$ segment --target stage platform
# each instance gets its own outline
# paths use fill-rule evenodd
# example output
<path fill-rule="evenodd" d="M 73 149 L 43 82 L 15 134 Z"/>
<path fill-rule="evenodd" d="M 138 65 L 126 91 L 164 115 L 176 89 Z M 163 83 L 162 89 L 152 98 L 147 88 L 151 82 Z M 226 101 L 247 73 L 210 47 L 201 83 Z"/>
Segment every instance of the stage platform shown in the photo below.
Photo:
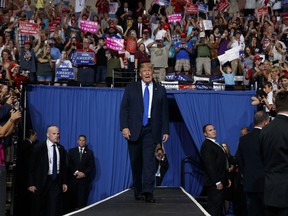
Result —
<path fill-rule="evenodd" d="M 101 201 L 74 212 L 65 215 L 67 216 L 73 215 L 74 216 L 180 216 L 178 215 L 184 216 L 188 215 L 199 216 L 205 216 L 209 215 L 197 201 L 189 194 L 182 188 L 177 188 L 157 187 L 154 192 L 154 196 L 156 200 L 156 203 L 147 203 L 144 201 L 136 201 L 134 198 L 133 190 L 129 189 L 126 190 L 113 196 Z"/>

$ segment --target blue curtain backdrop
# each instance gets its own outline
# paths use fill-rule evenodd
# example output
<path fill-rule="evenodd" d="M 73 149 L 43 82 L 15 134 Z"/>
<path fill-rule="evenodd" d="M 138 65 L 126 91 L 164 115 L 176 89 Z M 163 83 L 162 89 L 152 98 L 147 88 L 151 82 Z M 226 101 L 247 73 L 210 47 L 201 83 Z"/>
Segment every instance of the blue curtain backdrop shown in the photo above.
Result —
<path fill-rule="evenodd" d="M 96 174 L 92 184 L 92 190 L 90 194 L 89 203 L 98 201 L 132 186 L 132 179 L 128 151 L 126 142 L 119 129 L 119 109 L 124 90 L 122 89 L 67 87 L 37 86 L 28 86 L 27 103 L 33 128 L 38 132 L 38 140 L 46 140 L 46 130 L 48 125 L 57 125 L 60 129 L 60 142 L 67 150 L 76 146 L 78 135 L 86 134 L 89 148 L 93 150 L 96 164 Z M 254 109 L 250 104 L 250 98 L 253 92 L 236 92 L 184 91 L 168 91 L 170 114 L 170 126 L 171 132 L 169 140 L 164 146 L 168 157 L 170 166 L 162 184 L 171 187 L 180 186 L 181 160 L 188 155 L 192 155 L 195 160 L 199 162 L 199 149 L 203 138 L 202 125 L 208 122 L 216 125 L 220 142 L 227 142 L 234 152 L 240 135 L 240 128 L 251 125 Z M 187 167 L 188 172 L 193 173 L 185 178 L 185 188 L 193 195 L 198 195 L 202 189 L 202 176 L 191 167 Z"/>
<path fill-rule="evenodd" d="M 251 105 L 251 97 L 255 95 L 255 91 L 188 91 L 184 92 L 174 92 L 174 96 L 176 100 L 186 125 L 199 151 L 204 138 L 202 127 L 209 122 L 216 127 L 217 135 L 217 140 L 220 144 L 225 142 L 229 146 L 232 154 L 236 153 L 241 128 L 246 127 L 250 128 L 252 126 L 254 114 L 256 110 L 256 107 Z"/>

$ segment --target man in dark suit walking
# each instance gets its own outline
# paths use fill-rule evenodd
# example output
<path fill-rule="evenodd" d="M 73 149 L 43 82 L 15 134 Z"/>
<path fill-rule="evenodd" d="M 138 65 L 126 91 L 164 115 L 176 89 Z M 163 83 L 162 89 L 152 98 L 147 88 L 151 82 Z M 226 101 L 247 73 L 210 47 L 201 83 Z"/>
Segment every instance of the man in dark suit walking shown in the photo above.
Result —
<path fill-rule="evenodd" d="M 72 209 L 73 210 L 79 209 L 85 207 L 87 203 L 90 190 L 91 182 L 95 167 L 95 161 L 93 152 L 86 146 L 86 135 L 80 135 L 77 142 L 78 146 L 69 150 L 67 155 L 68 159 L 68 167 L 70 180 L 69 189 L 70 196 L 69 196 Z"/>
<path fill-rule="evenodd" d="M 205 185 L 207 190 L 208 200 L 208 212 L 213 216 L 223 216 L 223 208 L 225 196 L 225 188 L 231 186 L 231 182 L 228 178 L 228 174 L 229 164 L 224 150 L 220 144 L 216 140 L 216 130 L 212 124 L 207 124 L 203 126 L 203 132 L 206 139 L 204 141 L 201 147 L 200 153 L 206 176 Z"/>
<path fill-rule="evenodd" d="M 68 188 L 66 181 L 66 151 L 63 146 L 59 144 L 59 136 L 60 138 L 59 128 L 53 125 L 48 127 L 47 132 L 47 140 L 38 144 L 34 146 L 32 152 L 31 163 L 29 167 L 29 185 L 28 190 L 33 193 L 32 202 L 32 211 L 31 215 L 36 216 L 56 216 L 61 215 L 61 203 L 62 205 L 61 194 L 62 192 L 66 192 Z"/>
<path fill-rule="evenodd" d="M 279 91 L 275 97 L 275 105 L 277 114 L 273 121 L 270 122 L 267 126 L 263 128 L 260 134 L 260 155 L 264 165 L 265 171 L 264 201 L 265 207 L 265 216 L 287 216 L 288 214 L 288 144 L 288 91 Z"/>
<path fill-rule="evenodd" d="M 146 202 L 154 203 L 153 191 L 155 180 L 155 149 L 157 144 L 164 142 L 166 142 L 169 136 L 169 120 L 168 103 L 165 88 L 153 81 L 153 65 L 149 63 L 143 63 L 140 68 L 140 73 L 141 81 L 136 83 L 132 83 L 127 86 L 122 100 L 120 112 L 120 128 L 124 137 L 128 142 L 128 146 L 133 178 L 135 200 L 141 200 L 143 194 Z M 142 174 L 143 176 L 143 183 L 142 180 Z"/>
<path fill-rule="evenodd" d="M 262 162 L 260 158 L 259 143 L 259 139 L 260 133 L 263 127 L 269 123 L 269 116 L 266 112 L 262 111 L 258 111 L 254 116 L 254 126 L 253 130 L 249 133 L 241 137 L 239 142 L 238 151 L 238 160 L 239 168 L 240 172 L 243 177 L 243 184 L 246 195 L 247 215 L 250 216 L 264 216 L 264 198 L 263 194 L 264 190 L 264 167 Z"/>
<path fill-rule="evenodd" d="M 15 206 L 15 210 L 14 214 L 17 215 L 30 215 L 31 204 L 31 196 L 32 194 L 27 190 L 29 177 L 29 173 L 27 171 L 29 168 L 32 151 L 32 150 L 37 138 L 37 132 L 34 130 L 30 129 L 27 134 L 27 138 L 25 139 L 17 145 L 16 176 L 16 185 Z"/>

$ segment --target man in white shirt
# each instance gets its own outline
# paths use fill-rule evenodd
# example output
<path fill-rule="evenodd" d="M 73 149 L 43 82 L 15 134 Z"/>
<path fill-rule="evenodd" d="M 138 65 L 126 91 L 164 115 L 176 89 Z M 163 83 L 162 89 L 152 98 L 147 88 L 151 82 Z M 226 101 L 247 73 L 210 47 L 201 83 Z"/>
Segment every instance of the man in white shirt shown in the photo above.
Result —
<path fill-rule="evenodd" d="M 66 151 L 63 146 L 59 144 L 60 133 L 59 132 L 59 128 L 54 125 L 50 125 L 47 130 L 47 140 L 36 145 L 33 148 L 31 159 L 31 163 L 29 169 L 29 185 L 28 190 L 33 193 L 32 200 L 33 205 L 31 215 L 60 215 L 62 212 L 60 204 L 61 202 L 61 193 L 66 192 L 68 188 L 66 181 Z"/>

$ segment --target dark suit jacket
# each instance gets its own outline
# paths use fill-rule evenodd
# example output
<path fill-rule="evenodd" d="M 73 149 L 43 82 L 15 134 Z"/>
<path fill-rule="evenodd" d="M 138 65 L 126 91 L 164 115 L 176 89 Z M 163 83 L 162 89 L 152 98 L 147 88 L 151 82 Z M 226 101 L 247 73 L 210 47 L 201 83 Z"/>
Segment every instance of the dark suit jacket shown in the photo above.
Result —
<path fill-rule="evenodd" d="M 138 141 L 142 128 L 142 123 L 144 108 L 142 89 L 141 81 L 137 81 L 139 82 L 129 84 L 126 88 L 122 101 L 121 105 L 120 114 L 120 129 L 129 128 L 131 134 L 130 141 Z M 166 95 L 166 91 L 164 87 L 154 82 L 153 83 L 153 94 L 151 112 L 151 124 L 153 137 L 155 142 L 160 144 L 162 141 L 162 134 L 169 134 L 169 122 L 168 101 Z"/>
<path fill-rule="evenodd" d="M 215 186 L 216 188 L 216 183 L 220 181 L 225 186 L 229 185 L 228 184 L 228 171 L 226 167 L 226 155 L 223 149 L 218 145 L 212 141 L 208 139 L 205 139 L 201 147 L 200 153 L 206 176 L 205 185 L 208 186 Z"/>
<path fill-rule="evenodd" d="M 31 163 L 29 167 L 29 186 L 36 186 L 38 195 L 39 194 L 43 194 L 41 193 L 45 192 L 45 187 L 48 176 L 49 166 L 48 151 L 46 141 L 44 141 L 34 146 L 32 152 Z M 60 171 L 58 175 L 59 177 L 58 176 L 59 185 L 66 184 L 67 184 L 67 180 L 66 155 L 66 151 L 62 145 L 58 144 L 57 145 L 59 151 L 60 159 Z"/>
<path fill-rule="evenodd" d="M 254 128 L 251 132 L 246 135 L 241 137 L 239 142 L 238 151 L 238 159 L 239 169 L 243 177 L 244 181 L 243 185 L 244 187 L 244 191 L 249 192 L 264 192 L 264 167 L 262 162 L 260 158 L 259 143 L 259 138 L 261 130 L 262 129 Z"/>
<path fill-rule="evenodd" d="M 140 23 L 136 22 L 133 22 L 132 29 L 134 29 L 136 32 L 138 38 L 140 38 L 140 36 L 138 30 L 138 24 Z M 142 37 L 143 35 L 143 31 L 144 29 L 148 29 L 148 26 L 142 23 Z"/>
<path fill-rule="evenodd" d="M 268 205 L 273 207 L 286 208 L 288 207 L 288 195 L 287 197 L 288 189 L 288 125 L 288 117 L 283 115 L 277 115 L 273 121 L 263 128 L 260 134 L 260 154 L 264 165 L 265 171 L 265 178 L 264 201 L 265 205 Z"/>
<path fill-rule="evenodd" d="M 161 183 L 168 169 L 169 165 L 168 159 L 166 154 L 162 155 L 164 156 L 164 160 L 158 161 L 160 160 L 155 159 L 155 167 L 157 173 L 157 171 L 160 163 L 160 175 Z"/>
<path fill-rule="evenodd" d="M 67 156 L 68 160 L 68 164 L 69 176 L 75 178 L 74 174 L 76 171 L 76 170 L 80 171 L 84 173 L 86 177 L 84 179 L 88 181 L 92 179 L 91 178 L 95 168 L 95 161 L 93 152 L 86 146 L 83 152 L 81 161 L 80 162 L 79 151 L 78 145 L 77 147 L 73 148 L 69 150 Z"/>
<path fill-rule="evenodd" d="M 27 190 L 28 186 L 29 172 L 28 174 L 27 169 L 29 170 L 31 155 L 32 155 L 32 151 L 33 145 L 29 139 L 26 139 L 24 140 L 18 144 L 17 149 L 17 159 L 16 174 L 17 172 L 16 178 L 17 186 L 23 187 Z"/>

